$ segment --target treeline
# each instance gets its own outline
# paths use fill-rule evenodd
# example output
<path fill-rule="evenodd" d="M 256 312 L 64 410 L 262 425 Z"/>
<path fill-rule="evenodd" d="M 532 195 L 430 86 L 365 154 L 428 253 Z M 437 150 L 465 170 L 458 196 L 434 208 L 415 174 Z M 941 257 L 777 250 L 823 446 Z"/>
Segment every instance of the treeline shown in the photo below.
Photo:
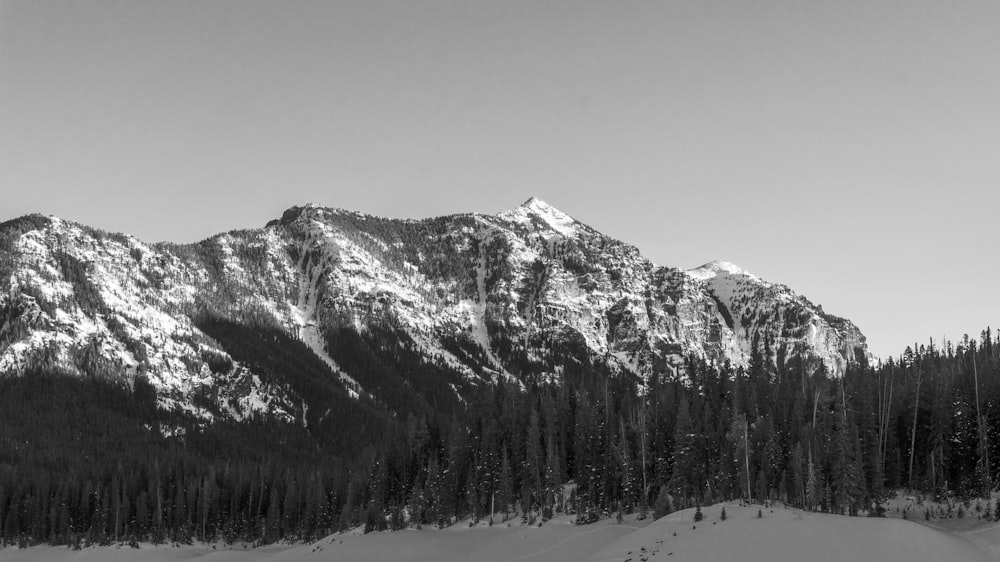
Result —
<path fill-rule="evenodd" d="M 727 499 L 776 500 L 807 509 L 847 514 L 876 513 L 875 504 L 893 488 L 907 487 L 957 499 L 981 495 L 993 488 L 1000 468 L 1000 347 L 988 329 L 979 338 L 941 346 L 914 346 L 899 358 L 875 367 L 852 368 L 841 378 L 806 373 L 793 363 L 774 367 L 765 342 L 746 369 L 691 361 L 686 373 L 653 377 L 643 386 L 630 376 L 608 374 L 600 364 L 566 362 L 561 383 L 485 384 L 465 404 L 440 416 L 421 409 L 399 417 L 388 415 L 382 434 L 365 450 L 342 459 L 322 443 L 328 437 L 302 426 L 265 419 L 203 425 L 157 409 L 152 389 L 140 376 L 130 390 L 105 381 L 37 372 L 0 382 L 0 542 L 74 544 L 150 541 L 158 542 L 307 540 L 361 524 L 366 531 L 421 525 L 447 526 L 463 520 L 499 522 L 513 518 L 537 524 L 559 513 L 571 513 L 579 524 L 630 511 L 658 516 L 675 509 Z M 383 349 L 372 339 L 352 341 L 359 361 Z M 403 368 L 414 356 L 393 351 L 379 368 Z M 218 324 L 209 329 L 224 341 L 232 327 Z M 295 383 L 306 395 L 314 378 Z"/>
<path fill-rule="evenodd" d="M 805 509 L 847 514 L 877 513 L 876 503 L 893 488 L 910 487 L 938 495 L 965 498 L 989 492 L 1000 468 L 1000 349 L 988 329 L 978 342 L 967 339 L 957 346 L 919 346 L 878 367 L 852 368 L 841 378 L 805 374 L 793 364 L 778 369 L 763 358 L 770 353 L 765 343 L 746 369 L 718 368 L 694 360 L 684 375 L 670 379 L 655 376 L 642 388 L 626 377 L 604 376 L 597 382 L 567 373 L 561 385 L 493 386 L 485 398 L 470 407 L 468 421 L 441 434 L 418 425 L 405 439 L 387 443 L 371 464 L 363 498 L 355 498 L 352 507 L 366 506 L 353 522 L 374 529 L 413 524 L 449 525 L 461 519 L 507 518 L 516 513 L 526 521 L 543 520 L 560 511 L 575 513 L 578 523 L 621 512 L 667 511 L 724 499 L 778 500 Z"/>

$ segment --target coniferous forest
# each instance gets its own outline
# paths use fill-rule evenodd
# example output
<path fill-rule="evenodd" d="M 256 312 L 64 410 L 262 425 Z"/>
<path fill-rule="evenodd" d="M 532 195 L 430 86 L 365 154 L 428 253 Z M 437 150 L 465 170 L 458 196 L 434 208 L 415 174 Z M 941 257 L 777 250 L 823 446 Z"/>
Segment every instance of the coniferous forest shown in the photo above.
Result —
<path fill-rule="evenodd" d="M 194 541 L 261 543 L 315 539 L 340 529 L 362 526 L 367 531 L 456 524 L 461 521 L 542 523 L 557 513 L 570 513 L 578 524 L 632 512 L 657 517 L 677 509 L 728 499 L 783 502 L 800 508 L 853 515 L 878 513 L 876 502 L 897 487 L 960 498 L 985 494 L 1000 477 L 1000 346 L 990 329 L 957 343 L 916 345 L 879 366 L 856 365 L 841 378 L 805 373 L 792 362 L 776 368 L 765 341 L 745 369 L 690 360 L 686 372 L 650 378 L 643 386 L 634 377 L 613 374 L 600 363 L 566 361 L 559 384 L 532 380 L 468 388 L 464 404 L 433 389 L 448 381 L 421 357 L 382 344 L 378 330 L 355 336 L 337 356 L 373 372 L 368 387 L 377 387 L 376 373 L 392 370 L 428 381 L 431 391 L 418 395 L 406 384 L 384 382 L 385 403 L 350 398 L 340 389 L 323 387 L 309 362 L 273 361 L 279 336 L 205 319 L 200 325 L 218 341 L 244 342 L 239 360 L 273 372 L 295 364 L 292 382 L 326 407 L 327 415 L 308 424 L 267 419 L 206 423 L 158 407 L 154 388 L 140 376 L 130 385 L 100 377 L 82 377 L 45 366 L 0 381 L 0 544 L 186 543 Z"/>

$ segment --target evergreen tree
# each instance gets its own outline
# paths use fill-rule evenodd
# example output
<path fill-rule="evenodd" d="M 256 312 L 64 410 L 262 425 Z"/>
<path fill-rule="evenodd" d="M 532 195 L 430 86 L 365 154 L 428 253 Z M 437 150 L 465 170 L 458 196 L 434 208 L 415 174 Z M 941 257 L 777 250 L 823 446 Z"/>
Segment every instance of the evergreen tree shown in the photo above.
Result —
<path fill-rule="evenodd" d="M 654 519 L 658 519 L 673 511 L 668 489 L 666 485 L 660 486 L 657 498 L 654 504 L 654 511 L 653 515 Z"/>

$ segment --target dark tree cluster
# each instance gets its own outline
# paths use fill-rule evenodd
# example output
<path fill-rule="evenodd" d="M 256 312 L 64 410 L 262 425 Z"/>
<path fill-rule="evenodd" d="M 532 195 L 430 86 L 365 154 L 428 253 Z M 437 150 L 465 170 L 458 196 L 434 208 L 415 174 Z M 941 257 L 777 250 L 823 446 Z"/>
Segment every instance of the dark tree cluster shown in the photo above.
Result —
<path fill-rule="evenodd" d="M 794 361 L 771 364 L 766 342 L 745 369 L 691 360 L 685 373 L 652 377 L 642 385 L 633 376 L 614 374 L 599 362 L 565 361 L 558 383 L 537 378 L 465 387 L 460 401 L 447 384 L 436 386 L 434 366 L 388 328 L 357 333 L 329 331 L 328 344 L 337 360 L 368 376 L 364 383 L 379 400 L 345 398 L 343 387 L 325 385 L 329 374 L 305 360 L 281 356 L 279 348 L 296 349 L 279 334 L 207 318 L 198 323 L 240 362 L 251 365 L 326 408 L 310 407 L 308 423 L 284 423 L 268 418 L 206 424 L 157 408 L 154 390 L 140 375 L 130 389 L 107 380 L 36 371 L 0 382 L 0 542 L 69 544 L 211 540 L 262 542 L 311 539 L 339 529 L 361 526 L 367 531 L 426 525 L 442 527 L 464 521 L 497 523 L 514 518 L 536 525 L 559 513 L 570 513 L 579 524 L 630 512 L 661 516 L 673 510 L 729 499 L 781 501 L 793 506 L 842 514 L 876 513 L 875 503 L 893 488 L 907 487 L 943 497 L 970 498 L 992 490 L 1000 464 L 1000 347 L 989 330 L 956 344 L 915 346 L 898 358 L 877 366 L 851 367 L 841 378 L 809 373 Z M 339 425 L 358 437 L 352 450 L 336 437 Z M 340 421 L 321 423 L 325 413 Z"/>
<path fill-rule="evenodd" d="M 140 376 L 130 389 L 102 380 L 49 372 L 28 372 L 22 377 L 0 380 L 0 544 L 30 544 L 42 542 L 72 545 L 153 542 L 304 540 L 324 535 L 334 529 L 338 490 L 349 474 L 341 461 L 315 451 L 314 441 L 296 427 L 262 420 L 201 426 L 178 415 L 157 410 L 153 387 Z M 170 428 L 173 437 L 164 437 L 160 428 Z"/>

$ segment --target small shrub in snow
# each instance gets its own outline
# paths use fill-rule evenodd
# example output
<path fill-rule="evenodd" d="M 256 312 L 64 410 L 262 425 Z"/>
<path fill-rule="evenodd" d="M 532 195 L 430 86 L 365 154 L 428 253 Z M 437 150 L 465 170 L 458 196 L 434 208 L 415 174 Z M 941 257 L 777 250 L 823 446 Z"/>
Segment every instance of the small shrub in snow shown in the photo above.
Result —
<path fill-rule="evenodd" d="M 654 509 L 653 518 L 658 519 L 669 513 L 673 510 L 672 507 L 670 497 L 666 486 L 661 486 L 656 500 L 654 504 Z"/>
<path fill-rule="evenodd" d="M 593 506 L 588 505 L 578 514 L 575 523 L 578 525 L 590 524 L 599 520 L 599 514 Z"/>

